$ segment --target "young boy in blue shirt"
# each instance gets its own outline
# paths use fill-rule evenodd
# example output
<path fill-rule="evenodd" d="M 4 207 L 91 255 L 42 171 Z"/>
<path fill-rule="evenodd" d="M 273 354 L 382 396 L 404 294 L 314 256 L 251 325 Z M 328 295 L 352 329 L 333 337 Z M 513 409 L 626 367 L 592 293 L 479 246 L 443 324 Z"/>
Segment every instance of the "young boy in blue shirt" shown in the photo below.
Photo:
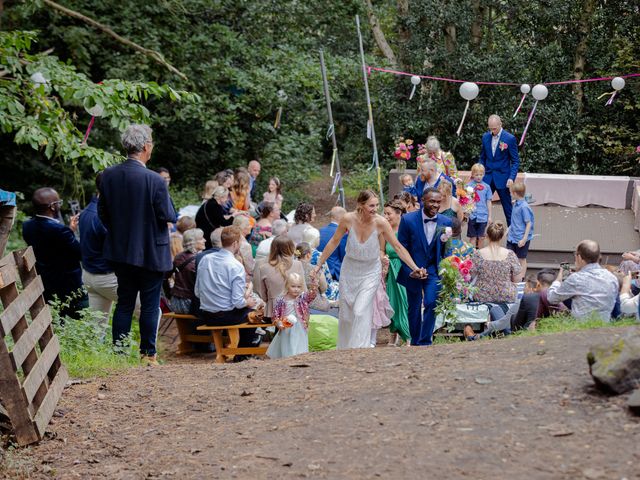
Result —
<path fill-rule="evenodd" d="M 520 262 L 521 266 L 521 274 L 523 279 L 526 273 L 527 265 L 527 254 L 534 231 L 534 216 L 531 208 L 525 199 L 526 187 L 524 183 L 520 182 L 515 182 L 511 188 L 511 193 L 515 201 L 512 211 L 511 220 L 511 225 L 509 229 L 507 240 L 507 248 L 514 251 Z"/>
<path fill-rule="evenodd" d="M 467 235 L 471 244 L 478 249 L 483 247 L 487 224 L 491 221 L 492 198 L 493 194 L 490 186 L 483 181 L 485 173 L 485 168 L 482 164 L 476 163 L 471 167 L 471 180 L 467 187 L 472 187 L 479 197 L 479 201 L 475 203 L 474 208 L 470 216 L 468 226 Z"/>

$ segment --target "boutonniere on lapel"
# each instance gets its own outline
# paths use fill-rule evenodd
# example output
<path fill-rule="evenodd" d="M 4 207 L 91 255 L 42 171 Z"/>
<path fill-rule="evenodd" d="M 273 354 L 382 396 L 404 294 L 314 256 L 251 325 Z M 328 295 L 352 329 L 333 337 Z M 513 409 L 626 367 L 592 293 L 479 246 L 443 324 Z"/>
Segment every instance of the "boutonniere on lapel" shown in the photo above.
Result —
<path fill-rule="evenodd" d="M 500 142 L 499 144 L 499 148 L 502 152 L 503 151 L 507 149 L 508 149 L 508 145 L 504 142 Z"/>
<path fill-rule="evenodd" d="M 440 227 L 439 229 L 440 237 L 440 241 L 444 243 L 448 241 L 448 239 L 452 237 L 452 228 L 447 226 L 448 227 Z"/>

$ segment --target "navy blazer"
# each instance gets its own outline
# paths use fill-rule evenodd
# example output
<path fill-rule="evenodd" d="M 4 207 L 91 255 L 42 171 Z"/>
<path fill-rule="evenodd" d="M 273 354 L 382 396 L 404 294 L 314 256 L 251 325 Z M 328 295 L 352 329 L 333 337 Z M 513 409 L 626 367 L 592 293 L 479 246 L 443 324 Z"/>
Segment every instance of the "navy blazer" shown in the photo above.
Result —
<path fill-rule="evenodd" d="M 414 186 L 414 190 L 413 194 L 417 197 L 420 204 L 422 207 L 422 196 L 427 182 L 418 175 Z M 443 179 L 450 182 L 452 186 L 452 196 L 457 198 L 456 191 L 456 185 L 454 180 L 448 176 L 442 173 L 438 178 L 433 188 L 437 188 Z"/>
<path fill-rule="evenodd" d="M 175 214 L 164 179 L 157 173 L 148 169 L 140 162 L 134 159 L 128 159 L 121 164 L 108 168 L 104 171 L 100 187 L 100 194 L 98 206 L 99 216 L 107 230 L 103 253 L 105 258 L 110 261 L 141 267 L 151 271 L 162 272 L 170 271 L 172 266 L 167 223 L 175 220 Z"/>
<path fill-rule="evenodd" d="M 80 262 L 81 256 L 80 245 L 73 232 L 69 227 L 52 219 L 37 216 L 23 223 L 23 238 L 28 245 L 32 246 L 36 257 L 36 268 L 38 273 L 42 278 L 45 291 L 45 297 L 48 301 L 55 294 L 61 299 L 82 287 L 82 274 Z"/>
<path fill-rule="evenodd" d="M 518 171 L 520 161 L 519 156 L 516 137 L 510 133 L 503 129 L 499 138 L 499 142 L 494 156 L 491 146 L 492 135 L 491 132 L 486 132 L 482 138 L 482 144 L 479 161 L 485 168 L 485 175 L 483 181 L 489 185 L 494 182 L 496 188 L 500 189 L 505 188 L 508 179 L 515 181 Z M 507 148 L 503 149 L 500 148 L 500 143 L 506 144 Z"/>
<path fill-rule="evenodd" d="M 341 266 L 343 260 L 346 253 L 346 246 L 348 234 L 345 234 L 341 240 L 338 246 L 327 259 L 327 264 L 331 274 L 334 279 L 339 281 Z M 320 235 L 319 245 L 317 249 L 322 252 L 335 233 L 338 227 L 339 226 L 333 222 L 319 229 Z"/>
<path fill-rule="evenodd" d="M 436 243 L 436 256 L 435 260 L 427 264 L 427 249 L 428 245 L 424 230 L 424 225 L 422 217 L 422 210 L 411 212 L 402 216 L 398 232 L 398 240 L 407 250 L 418 267 L 427 269 L 429 274 L 438 277 L 438 267 L 445 249 L 445 244 L 440 241 L 441 230 L 448 226 L 452 225 L 451 219 L 441 214 L 437 214 L 437 225 L 435 234 L 433 239 Z M 408 288 L 413 284 L 417 286 L 424 280 L 410 278 L 411 269 L 402 261 L 401 269 L 398 274 L 397 279 L 398 283 Z"/>

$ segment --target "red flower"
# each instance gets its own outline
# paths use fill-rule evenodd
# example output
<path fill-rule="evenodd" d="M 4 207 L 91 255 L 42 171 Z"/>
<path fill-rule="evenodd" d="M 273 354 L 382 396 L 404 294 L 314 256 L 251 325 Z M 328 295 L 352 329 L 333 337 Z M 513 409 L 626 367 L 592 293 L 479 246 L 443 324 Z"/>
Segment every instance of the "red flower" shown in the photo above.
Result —
<path fill-rule="evenodd" d="M 462 275 L 466 277 L 466 276 L 470 275 L 470 270 L 467 268 L 460 268 L 460 272 Z"/>
<path fill-rule="evenodd" d="M 476 185 L 475 189 L 478 191 L 480 191 L 484 190 L 484 186 L 480 184 Z"/>
<path fill-rule="evenodd" d="M 468 197 L 464 196 L 459 198 L 459 203 L 464 206 L 465 204 L 466 206 L 469 202 L 470 201 Z"/>
<path fill-rule="evenodd" d="M 480 200 L 480 198 L 477 192 L 474 192 L 474 203 L 478 203 Z"/>
<path fill-rule="evenodd" d="M 461 264 L 462 263 L 461 258 L 453 256 L 455 257 L 451 257 L 451 263 L 457 265 Z"/>

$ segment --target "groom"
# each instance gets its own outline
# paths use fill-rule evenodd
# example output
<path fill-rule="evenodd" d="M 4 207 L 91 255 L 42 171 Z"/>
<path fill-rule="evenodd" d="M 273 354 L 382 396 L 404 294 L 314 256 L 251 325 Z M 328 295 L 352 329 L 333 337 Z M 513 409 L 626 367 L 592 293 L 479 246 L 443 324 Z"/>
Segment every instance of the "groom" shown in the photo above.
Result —
<path fill-rule="evenodd" d="M 438 266 L 444 252 L 445 245 L 440 238 L 446 227 L 453 225 L 449 218 L 438 213 L 442 199 L 441 193 L 436 188 L 428 187 L 424 192 L 422 198 L 423 210 L 409 213 L 403 216 L 400 223 L 398 234 L 398 240 L 407 250 L 418 267 L 426 269 L 427 273 L 426 279 L 415 279 L 410 277 L 411 269 L 403 262 L 397 278 L 398 283 L 406 288 L 408 300 L 408 317 L 412 345 L 431 345 L 435 321 L 435 313 L 436 301 L 440 287 L 438 281 Z M 421 307 L 424 302 L 424 314 L 421 316 Z"/>

